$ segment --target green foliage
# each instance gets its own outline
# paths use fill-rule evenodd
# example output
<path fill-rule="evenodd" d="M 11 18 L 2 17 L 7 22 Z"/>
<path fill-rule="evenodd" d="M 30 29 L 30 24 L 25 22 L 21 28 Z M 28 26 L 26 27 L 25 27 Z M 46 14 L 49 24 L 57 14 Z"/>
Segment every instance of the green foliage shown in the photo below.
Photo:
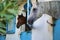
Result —
<path fill-rule="evenodd" d="M 15 17 L 18 13 L 18 6 L 19 8 L 18 4 L 18 0 L 0 0 L 0 34 L 3 34 L 1 35 L 6 34 L 6 21 L 9 22 L 10 22 L 11 19 Z"/>
<path fill-rule="evenodd" d="M 13 17 L 17 15 L 15 14 L 18 14 L 18 0 L 3 0 L 5 1 L 0 1 L 0 21 L 1 19 L 4 20 L 9 20 L 13 18 Z"/>
<path fill-rule="evenodd" d="M 6 33 L 6 22 L 5 21 L 1 21 L 0 24 L 0 33 L 1 35 L 5 35 Z"/>

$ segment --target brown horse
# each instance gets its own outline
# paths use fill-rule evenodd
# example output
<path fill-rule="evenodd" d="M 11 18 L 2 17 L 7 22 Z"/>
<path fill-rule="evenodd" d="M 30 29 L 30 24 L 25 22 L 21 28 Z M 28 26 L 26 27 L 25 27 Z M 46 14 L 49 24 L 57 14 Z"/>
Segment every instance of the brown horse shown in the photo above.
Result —
<path fill-rule="evenodd" d="M 18 16 L 17 28 L 18 28 L 24 24 L 25 24 L 25 31 L 28 31 L 32 29 L 27 25 L 27 21 L 26 17 L 23 16 L 23 14 L 19 15 Z"/>

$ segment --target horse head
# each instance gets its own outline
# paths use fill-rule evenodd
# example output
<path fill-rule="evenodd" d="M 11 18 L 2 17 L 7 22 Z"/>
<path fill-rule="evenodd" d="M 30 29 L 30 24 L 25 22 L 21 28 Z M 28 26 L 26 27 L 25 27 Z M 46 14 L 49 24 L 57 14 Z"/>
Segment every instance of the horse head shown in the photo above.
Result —
<path fill-rule="evenodd" d="M 22 25 L 26 23 L 26 17 L 23 16 L 23 14 L 20 15 L 19 14 L 17 20 L 18 18 L 17 27 L 18 28 Z"/>
<path fill-rule="evenodd" d="M 45 2 L 40 2 L 38 0 L 36 0 L 36 4 L 32 4 L 33 5 L 29 16 L 28 16 L 28 24 L 33 25 L 34 22 L 44 14 L 47 14 L 52 17 L 53 20 L 54 21 L 56 18 L 54 19 L 54 17 L 50 15 L 53 15 L 50 13 L 49 15 L 48 11 L 50 8 L 48 6 L 46 6 L 47 4 L 45 4 Z M 51 24 L 50 22 L 49 24 Z M 32 3 L 34 3 L 32 2 Z M 49 5 L 49 4 L 48 4 Z M 47 23 L 48 23 L 48 22 Z"/>
<path fill-rule="evenodd" d="M 21 25 L 25 24 L 25 31 L 28 31 L 32 29 L 28 26 L 30 25 L 27 25 L 26 21 L 26 17 L 23 16 L 23 14 L 19 15 L 18 14 L 18 18 L 17 27 L 18 29 Z"/>

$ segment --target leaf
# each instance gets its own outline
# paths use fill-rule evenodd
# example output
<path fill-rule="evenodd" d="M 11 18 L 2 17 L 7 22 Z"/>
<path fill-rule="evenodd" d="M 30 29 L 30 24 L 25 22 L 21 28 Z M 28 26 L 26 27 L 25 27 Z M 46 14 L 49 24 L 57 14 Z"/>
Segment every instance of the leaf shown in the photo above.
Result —
<path fill-rule="evenodd" d="M 8 9 L 7 11 L 12 14 L 14 15 L 18 14 L 18 10 L 12 9 Z"/>
<path fill-rule="evenodd" d="M 2 18 L 7 14 L 4 13 L 0 13 L 0 17 Z"/>
<path fill-rule="evenodd" d="M 2 34 L 6 34 L 6 30 L 4 30 L 0 28 L 0 31 Z"/>
<path fill-rule="evenodd" d="M 4 7 L 2 3 L 0 3 L 0 13 L 4 8 Z"/>
<path fill-rule="evenodd" d="M 6 20 L 10 20 L 15 17 L 13 16 L 15 15 L 10 14 L 6 14 L 5 13 L 4 18 L 1 19 Z"/>
<path fill-rule="evenodd" d="M 2 20 L 6 20 L 4 21 L 9 20 L 10 20 L 15 17 L 14 15 L 10 14 L 6 13 L 8 14 L 1 14 L 2 18 L 1 16 L 0 21 Z"/>
<path fill-rule="evenodd" d="M 0 23 L 0 27 L 6 28 L 5 27 L 5 26 L 1 21 Z"/>

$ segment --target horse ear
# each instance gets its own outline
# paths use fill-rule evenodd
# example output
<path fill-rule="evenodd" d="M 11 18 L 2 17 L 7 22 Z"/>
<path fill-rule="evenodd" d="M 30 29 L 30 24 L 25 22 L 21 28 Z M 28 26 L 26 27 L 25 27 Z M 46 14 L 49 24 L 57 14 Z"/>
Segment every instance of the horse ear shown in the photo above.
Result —
<path fill-rule="evenodd" d="M 18 17 L 20 16 L 19 14 Z"/>
<path fill-rule="evenodd" d="M 23 16 L 23 14 L 20 15 Z"/>
<path fill-rule="evenodd" d="M 39 6 L 39 4 L 38 0 L 36 0 L 36 5 Z"/>

